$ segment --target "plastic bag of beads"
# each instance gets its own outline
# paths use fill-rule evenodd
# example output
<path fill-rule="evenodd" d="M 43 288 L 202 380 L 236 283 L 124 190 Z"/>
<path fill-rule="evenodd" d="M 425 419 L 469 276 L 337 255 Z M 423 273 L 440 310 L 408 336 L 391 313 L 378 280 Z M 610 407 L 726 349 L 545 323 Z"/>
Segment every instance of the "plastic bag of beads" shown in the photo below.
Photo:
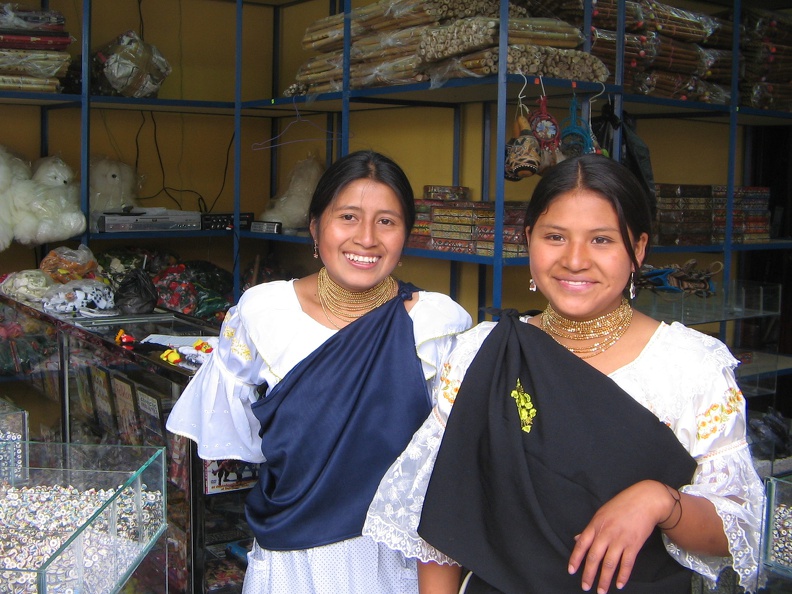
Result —
<path fill-rule="evenodd" d="M 104 310 L 114 309 L 114 293 L 110 287 L 100 281 L 89 279 L 82 279 L 51 287 L 44 296 L 42 300 L 43 309 L 48 312 L 59 313 L 72 313 L 84 308 Z"/>

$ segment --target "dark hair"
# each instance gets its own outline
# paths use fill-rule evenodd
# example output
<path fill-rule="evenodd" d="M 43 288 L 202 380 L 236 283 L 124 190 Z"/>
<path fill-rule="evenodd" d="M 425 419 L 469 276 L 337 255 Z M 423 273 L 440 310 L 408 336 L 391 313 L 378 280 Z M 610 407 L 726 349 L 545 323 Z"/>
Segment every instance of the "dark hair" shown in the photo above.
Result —
<path fill-rule="evenodd" d="M 322 175 L 313 194 L 308 213 L 310 222 L 319 220 L 326 209 L 343 189 L 351 183 L 360 179 L 368 179 L 387 185 L 396 195 L 402 205 L 407 236 L 409 236 L 415 221 L 415 207 L 413 190 L 404 172 L 395 162 L 381 154 L 370 150 L 361 150 L 337 159 Z"/>
<path fill-rule="evenodd" d="M 545 213 L 552 202 L 560 195 L 573 190 L 587 190 L 595 192 L 611 203 L 617 215 L 622 239 L 636 271 L 641 270 L 632 248 L 629 231 L 636 239 L 645 232 L 649 238 L 646 248 L 647 253 L 650 245 L 652 219 L 648 199 L 639 181 L 627 167 L 605 156 L 596 154 L 589 154 L 578 157 L 564 160 L 547 170 L 533 192 L 525 217 L 525 226 L 532 228 L 541 214 Z"/>

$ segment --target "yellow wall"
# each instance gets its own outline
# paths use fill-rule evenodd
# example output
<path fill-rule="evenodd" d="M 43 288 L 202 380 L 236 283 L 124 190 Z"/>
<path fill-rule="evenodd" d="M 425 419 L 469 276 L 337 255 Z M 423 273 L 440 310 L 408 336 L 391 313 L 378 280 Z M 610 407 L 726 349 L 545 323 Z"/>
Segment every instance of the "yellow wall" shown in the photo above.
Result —
<path fill-rule="evenodd" d="M 226 153 L 233 134 L 232 115 L 185 114 L 97 108 L 91 115 L 91 153 L 137 165 L 142 181 L 140 192 L 144 205 L 195 210 L 213 206 L 213 212 L 231 212 L 233 205 L 233 150 L 226 167 Z M 174 69 L 158 93 L 161 98 L 232 101 L 234 97 L 235 4 L 214 0 L 161 0 L 142 4 L 145 40 L 156 45 Z M 441 108 L 356 110 L 351 117 L 350 149 L 371 148 L 387 154 L 404 166 L 419 197 L 425 185 L 452 183 L 452 111 Z M 728 127 L 722 123 L 658 119 L 640 121 L 638 132 L 651 147 L 656 182 L 726 184 Z M 269 149 L 255 150 L 272 138 L 271 120 L 246 113 L 242 126 L 242 178 L 241 209 L 259 215 L 270 197 Z M 272 8 L 246 4 L 244 10 L 243 99 L 270 97 Z M 302 106 L 304 122 L 293 123 L 295 114 L 288 112 L 280 121 L 278 141 L 288 142 L 278 150 L 280 165 L 275 181 L 276 195 L 286 189 L 293 164 L 311 155 L 325 161 L 324 116 L 310 116 L 311 104 Z M 297 69 L 312 54 L 300 47 L 304 28 L 326 12 L 326 1 L 315 0 L 283 9 L 283 39 L 280 92 L 293 81 Z M 0 105 L 1 143 L 32 160 L 39 156 L 38 108 Z M 482 106 L 474 104 L 463 107 L 461 184 L 472 187 L 474 199 L 481 199 Z M 128 29 L 139 29 L 138 1 L 130 0 L 94 3 L 93 36 L 95 49 Z M 79 111 L 66 109 L 52 112 L 50 147 L 77 170 L 79 165 Z M 429 290 L 448 291 L 450 267 L 445 261 L 405 257 L 397 275 Z M 234 266 L 230 240 L 186 241 L 175 239 L 164 242 L 183 257 L 208 259 L 228 268 Z M 527 268 L 506 268 L 504 278 L 504 306 L 524 309 L 542 306 L 541 296 L 527 293 Z M 0 255 L 0 273 L 35 267 L 35 252 L 15 244 Z M 461 302 L 471 313 L 476 308 L 479 278 L 477 265 L 462 265 L 461 270 Z M 51 2 L 51 7 L 66 14 L 68 28 L 77 39 L 69 51 L 76 57 L 80 51 L 80 16 L 75 10 L 76 2 Z M 305 272 L 315 266 L 308 249 L 290 244 L 275 247 L 282 258 L 294 258 Z M 506 200 L 528 200 L 537 179 L 506 183 Z M 271 246 L 253 241 L 244 241 L 240 261 L 244 267 L 257 253 L 266 254 Z M 687 255 L 662 253 L 649 260 L 658 264 L 684 261 Z M 532 107 L 539 89 L 527 89 Z M 566 116 L 564 108 L 553 111 L 559 120 Z M 97 242 L 94 250 L 118 243 Z M 700 257 L 702 263 L 718 256 Z"/>

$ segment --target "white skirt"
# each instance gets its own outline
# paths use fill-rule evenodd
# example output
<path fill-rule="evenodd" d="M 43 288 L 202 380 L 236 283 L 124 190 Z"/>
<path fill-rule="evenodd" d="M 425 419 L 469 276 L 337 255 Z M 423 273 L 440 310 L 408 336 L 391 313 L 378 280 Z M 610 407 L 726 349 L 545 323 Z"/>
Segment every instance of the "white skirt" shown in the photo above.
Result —
<path fill-rule="evenodd" d="M 416 559 L 406 559 L 402 554 L 370 539 L 362 536 L 310 549 L 291 551 L 273 551 L 262 549 L 254 540 L 254 547 L 248 555 L 248 564 L 242 594 L 418 594 Z"/>

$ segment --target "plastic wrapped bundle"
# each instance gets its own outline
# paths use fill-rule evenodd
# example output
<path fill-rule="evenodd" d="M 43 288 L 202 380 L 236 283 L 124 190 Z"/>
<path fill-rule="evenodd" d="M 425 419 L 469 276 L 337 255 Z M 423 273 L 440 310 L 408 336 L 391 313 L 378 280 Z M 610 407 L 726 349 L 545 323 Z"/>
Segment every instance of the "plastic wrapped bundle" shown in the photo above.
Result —
<path fill-rule="evenodd" d="M 657 32 L 680 41 L 703 44 L 708 46 L 727 48 L 731 47 L 733 27 L 731 23 L 722 19 L 701 13 L 680 9 L 652 0 L 641 0 L 646 29 Z"/>
<path fill-rule="evenodd" d="M 22 7 L 13 3 L 0 4 L 0 28 L 9 29 L 18 29 L 39 30 L 44 31 L 48 30 L 57 31 L 63 30 L 65 23 L 65 18 L 63 14 L 55 10 L 39 10 Z"/>
<path fill-rule="evenodd" d="M 41 301 L 47 290 L 56 283 L 51 276 L 40 270 L 36 269 L 32 270 L 24 270 L 11 273 L 0 284 L 0 292 L 17 301 L 37 303 Z"/>
<path fill-rule="evenodd" d="M 657 70 L 636 74 L 633 81 L 633 91 L 641 94 L 687 101 L 695 101 L 714 104 L 728 104 L 730 97 L 730 91 L 722 86 L 702 80 L 695 76 Z"/>
<path fill-rule="evenodd" d="M 508 47 L 508 72 L 513 74 L 521 73 L 526 75 L 605 83 L 610 73 L 608 69 L 599 58 L 588 53 L 577 50 L 526 44 L 513 44 Z M 429 72 L 433 83 L 442 76 L 451 77 L 485 76 L 497 73 L 499 68 L 498 48 L 494 47 L 456 58 L 440 64 Z M 437 80 L 438 86 L 443 80 Z"/>
<path fill-rule="evenodd" d="M 792 45 L 784 45 L 768 40 L 760 40 L 744 43 L 742 49 L 745 65 L 745 79 L 754 82 L 787 82 L 792 80 Z"/>
<path fill-rule="evenodd" d="M 51 242 L 65 240 L 79 235 L 86 229 L 86 219 L 80 209 L 79 196 L 79 187 L 74 180 L 74 173 L 70 166 L 58 156 L 49 156 L 36 161 L 32 178 L 17 183 L 8 192 L 13 205 L 14 238 L 23 245 L 40 245 Z"/>
<path fill-rule="evenodd" d="M 658 52 L 658 37 L 655 33 L 645 34 L 626 33 L 624 37 L 624 80 L 631 80 L 633 73 L 643 71 L 650 67 Z M 593 30 L 592 37 L 591 53 L 602 61 L 608 68 L 611 73 L 615 72 L 617 50 L 617 36 L 615 31 L 597 28 Z"/>
<path fill-rule="evenodd" d="M 420 58 L 414 55 L 410 55 L 403 57 L 380 63 L 355 64 L 350 67 L 350 88 L 362 88 L 419 82 L 428 79 L 424 72 L 424 65 Z"/>
<path fill-rule="evenodd" d="M 154 45 L 142 41 L 134 31 L 128 31 L 94 54 L 93 61 L 94 81 L 98 87 L 97 93 L 107 95 L 119 94 L 123 96 L 140 98 L 156 96 L 162 83 L 171 72 L 171 66 Z"/>
<path fill-rule="evenodd" d="M 744 6 L 748 3 L 744 3 L 741 19 L 741 25 L 744 32 L 743 37 L 743 42 L 758 41 L 763 40 L 786 45 L 792 45 L 792 18 L 788 15 Z"/>
<path fill-rule="evenodd" d="M 56 282 L 65 283 L 74 280 L 93 277 L 99 267 L 91 249 L 82 243 L 76 250 L 65 246 L 60 246 L 50 251 L 42 260 L 39 265 L 39 269 L 50 275 Z"/>
<path fill-rule="evenodd" d="M 59 78 L 65 76 L 71 62 L 71 56 L 67 52 L 57 51 L 22 49 L 5 49 L 0 49 L 0 73 L 7 75 L 23 75 L 44 78 Z"/>
<path fill-rule="evenodd" d="M 532 0 L 525 0 L 526 8 L 531 15 L 536 17 L 559 18 L 580 27 L 583 23 L 584 11 L 583 0 Z M 592 27 L 613 30 L 617 30 L 618 0 L 592 0 Z M 625 31 L 632 32 L 643 31 L 645 27 L 642 7 L 637 1 L 627 0 L 625 4 Z"/>
<path fill-rule="evenodd" d="M 741 99 L 741 104 L 760 109 L 767 109 L 788 111 L 792 110 L 792 84 L 788 83 L 779 83 L 758 82 L 754 83 L 744 83 L 740 85 Z"/>
<path fill-rule="evenodd" d="M 57 313 L 73 313 L 85 308 L 104 310 L 110 310 L 114 308 L 114 293 L 108 285 L 100 281 L 91 279 L 72 280 L 67 283 L 55 285 L 46 292 L 42 299 L 42 306 L 45 311 Z"/>

